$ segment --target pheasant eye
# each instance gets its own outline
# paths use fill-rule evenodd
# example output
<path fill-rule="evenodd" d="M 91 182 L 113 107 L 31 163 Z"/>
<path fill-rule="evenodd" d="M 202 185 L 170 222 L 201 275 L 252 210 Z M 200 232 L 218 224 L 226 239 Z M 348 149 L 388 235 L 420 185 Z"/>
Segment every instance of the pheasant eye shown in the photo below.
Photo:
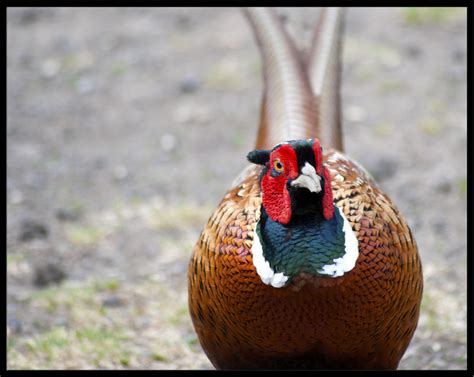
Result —
<path fill-rule="evenodd" d="M 278 160 L 276 160 L 273 165 L 276 172 L 277 171 L 279 173 L 283 172 L 284 168 L 283 164 Z"/>

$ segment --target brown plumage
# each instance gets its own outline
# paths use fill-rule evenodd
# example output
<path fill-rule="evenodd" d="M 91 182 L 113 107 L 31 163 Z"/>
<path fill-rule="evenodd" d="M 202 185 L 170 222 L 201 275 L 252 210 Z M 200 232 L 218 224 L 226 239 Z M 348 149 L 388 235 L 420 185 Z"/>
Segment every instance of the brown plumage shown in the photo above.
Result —
<path fill-rule="evenodd" d="M 272 369 L 276 368 L 335 369 L 396 369 L 413 335 L 417 324 L 423 284 L 420 260 L 412 233 L 395 206 L 360 165 L 341 153 L 342 143 L 338 94 L 339 76 L 340 10 L 325 11 L 319 21 L 308 59 L 304 63 L 273 10 L 251 9 L 245 11 L 252 24 L 263 56 L 265 85 L 261 120 L 256 148 L 271 148 L 282 141 L 326 135 L 320 143 L 327 148 L 322 162 L 329 171 L 334 205 L 341 209 L 357 239 L 359 254 L 354 268 L 338 277 L 301 272 L 287 285 L 278 288 L 263 282 L 254 264 L 252 247 L 256 236 L 256 227 L 263 212 L 261 177 L 267 167 L 250 166 L 223 199 L 205 227 L 194 249 L 188 270 L 190 314 L 201 345 L 214 366 L 219 369 Z M 324 67 L 314 68 L 324 48 L 329 53 Z M 322 92 L 315 96 L 309 91 L 318 79 Z M 323 38 L 329 38 L 330 43 L 322 46 Z M 314 77 L 316 71 L 325 72 L 323 76 Z M 282 100 L 289 90 L 289 100 Z M 328 21 L 328 13 L 334 12 Z"/>

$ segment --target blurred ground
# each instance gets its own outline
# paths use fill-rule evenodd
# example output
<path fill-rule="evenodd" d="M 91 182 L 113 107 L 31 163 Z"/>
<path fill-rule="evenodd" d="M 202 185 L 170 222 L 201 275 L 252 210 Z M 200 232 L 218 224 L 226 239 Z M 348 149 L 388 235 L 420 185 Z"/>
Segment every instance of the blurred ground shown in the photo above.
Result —
<path fill-rule="evenodd" d="M 210 214 L 242 167 L 255 139 L 261 90 L 260 59 L 252 35 L 239 10 L 231 8 L 20 9 L 7 9 L 7 158 L 7 325 L 8 369 L 128 368 L 183 369 L 212 369 L 197 340 L 187 310 L 186 271 L 191 249 Z M 439 8 L 348 9 L 345 35 L 343 93 L 346 152 L 367 168 L 404 213 L 420 247 L 426 284 L 418 330 L 399 368 L 406 369 L 466 369 L 466 128 L 466 10 Z M 317 13 L 315 9 L 284 9 L 290 29 L 302 44 Z"/>

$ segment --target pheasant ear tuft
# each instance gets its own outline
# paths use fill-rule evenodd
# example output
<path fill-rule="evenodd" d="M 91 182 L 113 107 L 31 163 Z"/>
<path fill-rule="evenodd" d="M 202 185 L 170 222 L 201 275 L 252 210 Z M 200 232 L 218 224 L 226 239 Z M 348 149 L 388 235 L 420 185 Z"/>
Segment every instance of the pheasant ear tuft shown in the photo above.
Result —
<path fill-rule="evenodd" d="M 247 154 L 247 159 L 251 162 L 255 164 L 264 165 L 269 161 L 271 151 L 269 150 L 253 150 Z"/>

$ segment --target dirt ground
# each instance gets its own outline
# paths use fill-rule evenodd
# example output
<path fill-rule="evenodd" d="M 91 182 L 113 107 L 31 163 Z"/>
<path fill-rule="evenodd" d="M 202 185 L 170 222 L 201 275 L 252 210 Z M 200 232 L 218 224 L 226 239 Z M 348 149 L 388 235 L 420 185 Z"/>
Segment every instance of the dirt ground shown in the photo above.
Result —
<path fill-rule="evenodd" d="M 204 224 L 238 172 L 246 165 L 245 157 L 255 141 L 261 93 L 260 58 L 248 25 L 237 8 L 161 8 L 49 9 L 7 9 L 7 367 L 11 369 L 118 369 L 212 369 L 196 338 L 187 309 L 186 272 L 191 250 Z M 453 8 L 380 8 L 376 9 L 350 8 L 346 14 L 342 88 L 346 152 L 370 171 L 406 217 L 419 246 L 423 264 L 425 284 L 420 321 L 413 340 L 400 365 L 400 369 L 466 369 L 466 353 L 466 212 L 467 183 L 466 10 Z M 301 46 L 308 41 L 318 9 L 283 9 L 287 24 Z"/>

